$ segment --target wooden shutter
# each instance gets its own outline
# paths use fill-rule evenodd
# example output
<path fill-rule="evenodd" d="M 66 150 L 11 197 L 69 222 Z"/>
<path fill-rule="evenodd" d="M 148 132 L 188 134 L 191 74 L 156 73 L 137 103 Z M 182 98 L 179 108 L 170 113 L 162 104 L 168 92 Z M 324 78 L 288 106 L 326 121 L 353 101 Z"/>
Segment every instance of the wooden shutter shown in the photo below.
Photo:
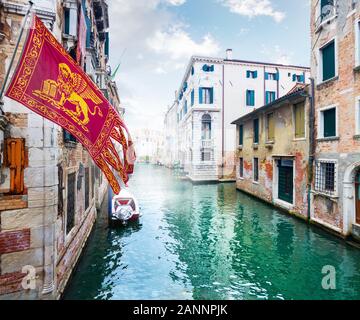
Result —
<path fill-rule="evenodd" d="M 253 123 L 254 139 L 254 143 L 258 143 L 259 141 L 259 119 L 254 119 Z"/>
<path fill-rule="evenodd" d="M 201 86 L 199 89 L 199 104 L 203 104 L 203 94 L 202 96 L 203 89 Z"/>
<path fill-rule="evenodd" d="M 334 41 L 322 49 L 323 79 L 323 81 L 333 78 L 335 75 L 335 45 Z"/>
<path fill-rule="evenodd" d="M 213 104 L 214 102 L 214 89 L 212 88 L 210 88 L 209 92 L 210 90 L 210 104 Z"/>
<path fill-rule="evenodd" d="M 299 103 L 294 106 L 295 114 L 295 138 L 301 138 L 305 137 L 305 108 L 304 103 Z"/>
<path fill-rule="evenodd" d="M 267 115 L 267 131 L 268 129 L 267 136 L 267 140 L 270 141 L 274 141 L 275 139 L 275 130 L 274 115 L 275 114 L 271 113 Z"/>
<path fill-rule="evenodd" d="M 22 194 L 24 191 L 24 169 L 26 165 L 25 150 L 25 139 L 17 138 L 18 139 L 13 138 L 9 138 L 5 140 L 6 150 L 6 166 L 10 168 L 10 188 L 9 192 L 12 194 Z"/>
<path fill-rule="evenodd" d="M 324 137 L 335 137 L 336 135 L 336 110 L 334 107 L 333 109 L 325 110 L 323 113 L 323 121 L 324 133 Z"/>
<path fill-rule="evenodd" d="M 239 128 L 239 145 L 243 145 L 243 125 L 240 125 Z"/>

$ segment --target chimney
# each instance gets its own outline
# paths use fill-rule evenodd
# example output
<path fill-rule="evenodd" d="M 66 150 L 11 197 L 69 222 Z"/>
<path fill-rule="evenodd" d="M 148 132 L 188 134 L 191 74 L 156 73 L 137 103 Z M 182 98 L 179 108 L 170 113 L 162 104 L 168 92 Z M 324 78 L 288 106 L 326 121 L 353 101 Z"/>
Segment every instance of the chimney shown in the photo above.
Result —
<path fill-rule="evenodd" d="M 231 49 L 227 49 L 226 52 L 226 59 L 228 60 L 232 60 L 233 58 L 233 50 Z"/>

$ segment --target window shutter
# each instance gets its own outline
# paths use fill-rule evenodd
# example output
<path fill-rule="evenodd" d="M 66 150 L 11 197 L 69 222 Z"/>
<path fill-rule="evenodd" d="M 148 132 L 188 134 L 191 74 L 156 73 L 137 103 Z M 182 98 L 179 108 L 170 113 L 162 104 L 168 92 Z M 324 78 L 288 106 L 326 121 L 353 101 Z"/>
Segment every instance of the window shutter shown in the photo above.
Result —
<path fill-rule="evenodd" d="M 250 78 L 250 71 L 247 71 L 246 73 L 246 77 L 249 78 Z"/>
<path fill-rule="evenodd" d="M 305 83 L 305 75 L 302 75 L 301 78 L 301 82 L 304 83 Z"/>
<path fill-rule="evenodd" d="M 254 74 L 254 78 L 257 78 L 258 76 L 258 71 L 255 71 Z"/>
<path fill-rule="evenodd" d="M 255 91 L 251 91 L 251 106 L 255 106 Z"/>
<path fill-rule="evenodd" d="M 203 89 L 201 86 L 199 89 L 199 104 L 203 104 L 203 94 L 202 96 Z"/>
<path fill-rule="evenodd" d="M 275 114 L 271 113 L 267 115 L 267 119 L 268 123 L 267 122 L 268 128 L 268 134 L 267 139 L 270 141 L 274 141 L 274 130 L 275 132 L 274 123 L 274 115 Z"/>
<path fill-rule="evenodd" d="M 277 80 L 277 82 L 280 78 L 280 77 L 279 73 L 276 73 L 275 76 L 275 80 Z"/>
<path fill-rule="evenodd" d="M 214 88 L 211 88 L 210 91 L 210 104 L 213 104 L 214 102 Z"/>
<path fill-rule="evenodd" d="M 334 40 L 333 42 L 329 44 L 325 47 L 322 49 L 322 53 L 323 73 L 323 81 L 333 78 L 335 75 L 335 47 Z"/>
<path fill-rule="evenodd" d="M 293 82 L 296 82 L 296 74 L 293 74 L 292 79 Z"/>
<path fill-rule="evenodd" d="M 27 164 L 25 157 L 25 140 L 21 138 L 9 138 L 5 140 L 6 150 L 6 159 L 5 157 L 6 166 L 10 168 L 10 194 L 22 194 L 24 191 L 24 169 Z"/>
<path fill-rule="evenodd" d="M 195 105 L 194 104 L 194 88 L 191 92 L 191 106 Z"/>
<path fill-rule="evenodd" d="M 265 80 L 268 80 L 269 77 L 267 72 L 265 72 Z"/>
<path fill-rule="evenodd" d="M 335 137 L 336 135 L 336 112 L 335 108 L 331 109 L 330 109 L 323 112 L 324 130 L 324 137 Z"/>
<path fill-rule="evenodd" d="M 254 133 L 253 131 L 254 137 L 254 143 L 258 143 L 259 141 L 259 119 L 254 119 L 253 124 Z"/>
<path fill-rule="evenodd" d="M 239 145 L 243 145 L 243 125 L 240 125 L 239 128 Z"/>

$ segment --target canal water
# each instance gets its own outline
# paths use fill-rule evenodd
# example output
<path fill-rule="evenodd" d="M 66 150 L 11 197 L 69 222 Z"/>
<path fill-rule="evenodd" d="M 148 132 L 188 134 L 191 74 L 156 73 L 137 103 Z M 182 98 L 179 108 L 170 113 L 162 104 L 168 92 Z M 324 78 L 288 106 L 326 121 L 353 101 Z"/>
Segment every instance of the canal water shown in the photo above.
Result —
<path fill-rule="evenodd" d="M 234 184 L 193 185 L 189 182 L 176 179 L 171 170 L 150 165 L 137 165 L 135 174 L 130 182 L 130 189 L 137 197 L 142 208 L 143 216 L 138 224 L 115 230 L 107 228 L 106 203 L 65 296 L 64 299 L 212 299 L 360 299 L 360 250 L 352 247 L 319 229 L 312 227 L 236 190 Z M 336 271 L 336 290 L 324 290 L 322 286 L 323 275 L 322 270 L 324 266 L 333 266 Z"/>

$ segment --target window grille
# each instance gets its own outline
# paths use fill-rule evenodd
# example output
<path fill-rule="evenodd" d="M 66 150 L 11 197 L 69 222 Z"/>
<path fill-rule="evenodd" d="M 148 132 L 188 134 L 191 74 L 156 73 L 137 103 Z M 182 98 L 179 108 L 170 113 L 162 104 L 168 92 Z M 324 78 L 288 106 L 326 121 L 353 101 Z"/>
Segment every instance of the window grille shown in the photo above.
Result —
<path fill-rule="evenodd" d="M 316 191 L 332 196 L 336 195 L 336 185 L 337 181 L 336 180 L 337 172 L 336 163 L 333 161 L 317 161 L 316 164 L 315 188 Z"/>
<path fill-rule="evenodd" d="M 240 178 L 243 178 L 244 174 L 244 162 L 243 158 L 240 158 L 239 169 L 239 174 Z"/>

